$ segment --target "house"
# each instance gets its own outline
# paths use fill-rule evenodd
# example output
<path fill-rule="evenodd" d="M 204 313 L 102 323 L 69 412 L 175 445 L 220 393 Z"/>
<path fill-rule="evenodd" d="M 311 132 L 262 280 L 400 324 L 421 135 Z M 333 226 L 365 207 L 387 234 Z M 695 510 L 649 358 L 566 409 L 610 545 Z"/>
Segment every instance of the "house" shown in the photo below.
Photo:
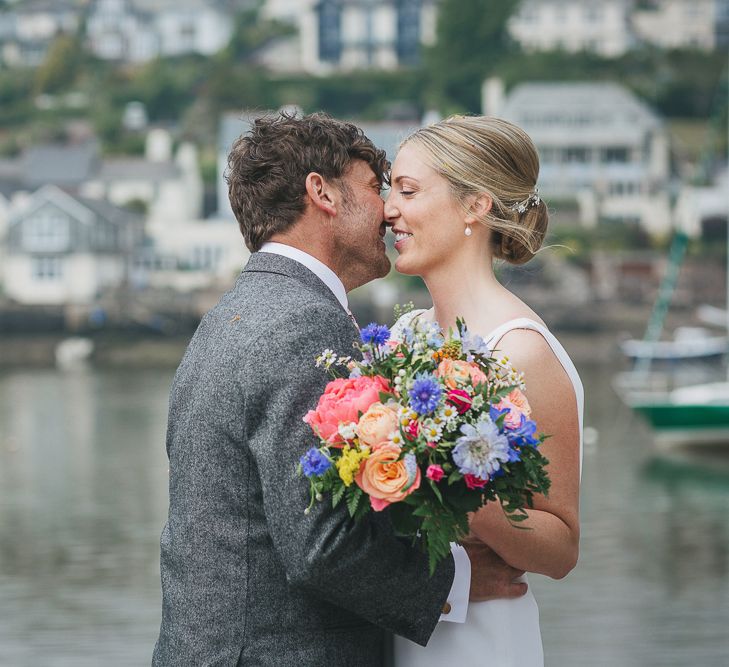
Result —
<path fill-rule="evenodd" d="M 76 34 L 79 28 L 81 18 L 78 6 L 70 0 L 32 0 L 11 6 L 0 12 L 0 61 L 10 67 L 34 67 L 40 65 L 45 59 L 49 46 L 59 34 Z"/>
<path fill-rule="evenodd" d="M 643 43 L 667 49 L 686 48 L 709 50 L 726 47 L 729 42 L 729 0 L 592 0 L 525 0 L 508 23 L 509 34 L 527 51 L 543 51 L 561 49 L 569 52 L 588 51 L 607 57 L 617 57 Z"/>
<path fill-rule="evenodd" d="M 43 63 L 50 45 L 56 37 L 62 34 L 76 34 L 80 25 L 80 10 L 71 0 L 32 0 L 11 6 L 0 12 L 0 61 L 9 67 L 35 67 Z"/>
<path fill-rule="evenodd" d="M 226 289 L 230 287 L 250 256 L 237 224 L 229 219 L 179 221 L 176 225 L 154 223 L 147 226 L 147 245 L 135 253 L 131 279 L 135 288 L 171 289 L 181 293 L 204 289 L 214 286 L 220 289 Z"/>
<path fill-rule="evenodd" d="M 540 156 L 539 188 L 546 201 L 577 202 L 582 224 L 589 226 L 602 222 L 617 221 L 639 224 L 651 233 L 663 233 L 672 227 L 668 190 L 670 176 L 668 135 L 663 122 L 651 109 L 621 85 L 607 82 L 529 83 L 518 85 L 505 96 L 500 80 L 491 79 L 484 84 L 484 113 L 501 117 L 516 123 L 531 136 L 538 148 Z"/>
<path fill-rule="evenodd" d="M 569 52 L 590 51 L 608 57 L 618 57 L 631 48 L 633 41 L 629 27 L 633 0 L 524 0 L 517 11 L 508 21 L 508 29 L 511 36 L 525 51 L 543 51 L 561 49 Z"/>
<path fill-rule="evenodd" d="M 201 215 L 203 195 L 203 185 L 199 167 L 197 149 L 190 143 L 181 144 L 176 153 L 172 155 L 172 138 L 166 130 L 157 127 L 147 134 L 145 157 L 129 157 L 107 158 L 100 162 L 97 170 L 88 176 L 78 190 L 82 196 L 97 199 L 105 199 L 117 206 L 132 206 L 144 211 L 150 222 L 161 220 L 172 222 L 195 219 Z"/>
<path fill-rule="evenodd" d="M 302 70 L 315 74 L 370 68 L 389 69 L 418 63 L 422 45 L 433 44 L 435 37 L 437 0 L 267 0 L 263 7 L 263 16 L 293 23 L 298 29 L 297 36 L 289 39 L 287 45 L 276 44 L 262 59 L 270 67 L 281 70 Z"/>
<path fill-rule="evenodd" d="M 142 243 L 143 223 L 141 218 L 107 203 L 70 194 L 53 185 L 47 185 L 32 194 L 24 206 L 12 212 L 8 220 L 5 238 L 5 260 L 3 264 L 4 291 L 6 296 L 19 304 L 30 305 L 91 305 L 104 290 L 117 287 L 127 281 L 132 253 Z"/>
<path fill-rule="evenodd" d="M 177 56 L 187 54 L 212 55 L 227 45 L 232 33 L 232 21 L 230 15 L 213 4 L 199 0 L 95 0 L 89 11 L 86 26 L 87 39 L 90 50 L 101 59 L 135 63 L 148 61 L 157 57 Z"/>
<path fill-rule="evenodd" d="M 708 51 L 727 46 L 726 26 L 729 21 L 729 2 L 725 0 L 652 0 L 642 3 L 631 15 L 631 25 L 634 32 L 641 41 L 667 49 L 682 48 L 690 48 Z"/>

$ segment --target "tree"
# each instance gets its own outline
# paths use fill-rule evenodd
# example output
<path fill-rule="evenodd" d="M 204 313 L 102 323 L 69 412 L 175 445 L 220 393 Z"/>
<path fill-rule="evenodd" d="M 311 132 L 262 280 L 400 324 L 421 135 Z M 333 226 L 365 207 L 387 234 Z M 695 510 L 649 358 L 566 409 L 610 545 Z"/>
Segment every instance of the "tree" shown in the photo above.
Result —
<path fill-rule="evenodd" d="M 79 42 L 74 36 L 66 34 L 60 34 L 52 43 L 43 63 L 36 72 L 34 81 L 36 94 L 61 92 L 73 85 L 79 73 L 83 58 L 83 54 Z"/>
<path fill-rule="evenodd" d="M 480 111 L 480 86 L 483 79 L 493 72 L 503 60 L 514 48 L 507 32 L 507 21 L 518 7 L 520 0 L 442 0 L 439 9 L 435 45 L 425 52 L 425 64 L 431 79 L 430 103 L 442 107 L 454 106 L 466 111 L 475 112 Z"/>

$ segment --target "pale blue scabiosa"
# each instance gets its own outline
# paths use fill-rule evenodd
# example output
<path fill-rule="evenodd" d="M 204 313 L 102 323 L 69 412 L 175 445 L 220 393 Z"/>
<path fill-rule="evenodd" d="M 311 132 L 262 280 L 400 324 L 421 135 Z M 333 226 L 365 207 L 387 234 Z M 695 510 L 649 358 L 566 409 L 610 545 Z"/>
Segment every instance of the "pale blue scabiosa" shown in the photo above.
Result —
<path fill-rule="evenodd" d="M 300 458 L 300 461 L 304 475 L 308 477 L 319 476 L 331 467 L 331 463 L 328 458 L 317 449 L 312 447 L 307 453 Z"/>
<path fill-rule="evenodd" d="M 373 322 L 368 325 L 361 330 L 360 335 L 361 341 L 365 344 L 371 344 L 377 346 L 383 345 L 390 339 L 390 331 L 388 327 L 384 325 L 379 325 Z"/>
<path fill-rule="evenodd" d="M 462 474 L 471 474 L 481 479 L 487 479 L 500 469 L 501 463 L 509 461 L 510 451 L 508 439 L 488 416 L 483 416 L 474 424 L 462 424 L 460 431 L 463 435 L 456 440 L 456 445 L 452 451 L 453 460 Z"/>
<path fill-rule="evenodd" d="M 425 415 L 432 414 L 438 407 L 443 391 L 437 380 L 431 375 L 427 373 L 419 373 L 415 377 L 412 387 L 409 392 L 409 404 L 412 409 L 420 415 Z"/>

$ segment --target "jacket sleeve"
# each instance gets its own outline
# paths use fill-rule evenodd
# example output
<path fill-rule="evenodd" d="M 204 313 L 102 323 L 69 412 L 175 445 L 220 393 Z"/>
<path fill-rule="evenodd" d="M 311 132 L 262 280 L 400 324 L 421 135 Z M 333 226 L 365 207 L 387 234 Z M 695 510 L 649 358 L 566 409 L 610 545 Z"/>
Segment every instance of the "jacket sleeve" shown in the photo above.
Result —
<path fill-rule="evenodd" d="M 345 312 L 335 306 L 317 304 L 277 319 L 251 345 L 242 369 L 242 389 L 245 393 L 245 418 L 249 428 L 247 439 L 260 475 L 265 513 L 272 541 L 283 563 L 290 586 L 307 589 L 319 597 L 350 610 L 370 622 L 422 645 L 426 644 L 438 621 L 454 578 L 454 563 L 451 557 L 441 563 L 431 579 L 428 573 L 427 556 L 394 536 L 386 517 L 370 513 L 358 523 L 351 520 L 343 503 L 333 510 L 329 497 L 314 506 L 309 515 L 303 515 L 310 499 L 307 479 L 297 476 L 296 469 L 300 456 L 319 442 L 302 418 L 309 409 L 314 408 L 329 379 L 324 370 L 315 366 L 315 360 L 327 347 L 342 357 L 354 354 L 352 346 L 356 332 Z"/>

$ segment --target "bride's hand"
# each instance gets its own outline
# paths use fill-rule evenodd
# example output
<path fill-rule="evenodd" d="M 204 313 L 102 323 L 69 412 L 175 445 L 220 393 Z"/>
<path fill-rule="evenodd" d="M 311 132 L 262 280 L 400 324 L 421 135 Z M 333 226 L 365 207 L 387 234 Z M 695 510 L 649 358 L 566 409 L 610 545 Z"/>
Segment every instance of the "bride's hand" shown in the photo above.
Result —
<path fill-rule="evenodd" d="M 471 564 L 471 580 L 469 596 L 469 601 L 476 602 L 497 599 L 517 598 L 523 596 L 527 591 L 528 587 L 526 583 L 515 580 L 523 575 L 524 571 L 515 569 L 509 565 L 489 547 L 470 535 L 462 543 L 469 557 Z"/>

